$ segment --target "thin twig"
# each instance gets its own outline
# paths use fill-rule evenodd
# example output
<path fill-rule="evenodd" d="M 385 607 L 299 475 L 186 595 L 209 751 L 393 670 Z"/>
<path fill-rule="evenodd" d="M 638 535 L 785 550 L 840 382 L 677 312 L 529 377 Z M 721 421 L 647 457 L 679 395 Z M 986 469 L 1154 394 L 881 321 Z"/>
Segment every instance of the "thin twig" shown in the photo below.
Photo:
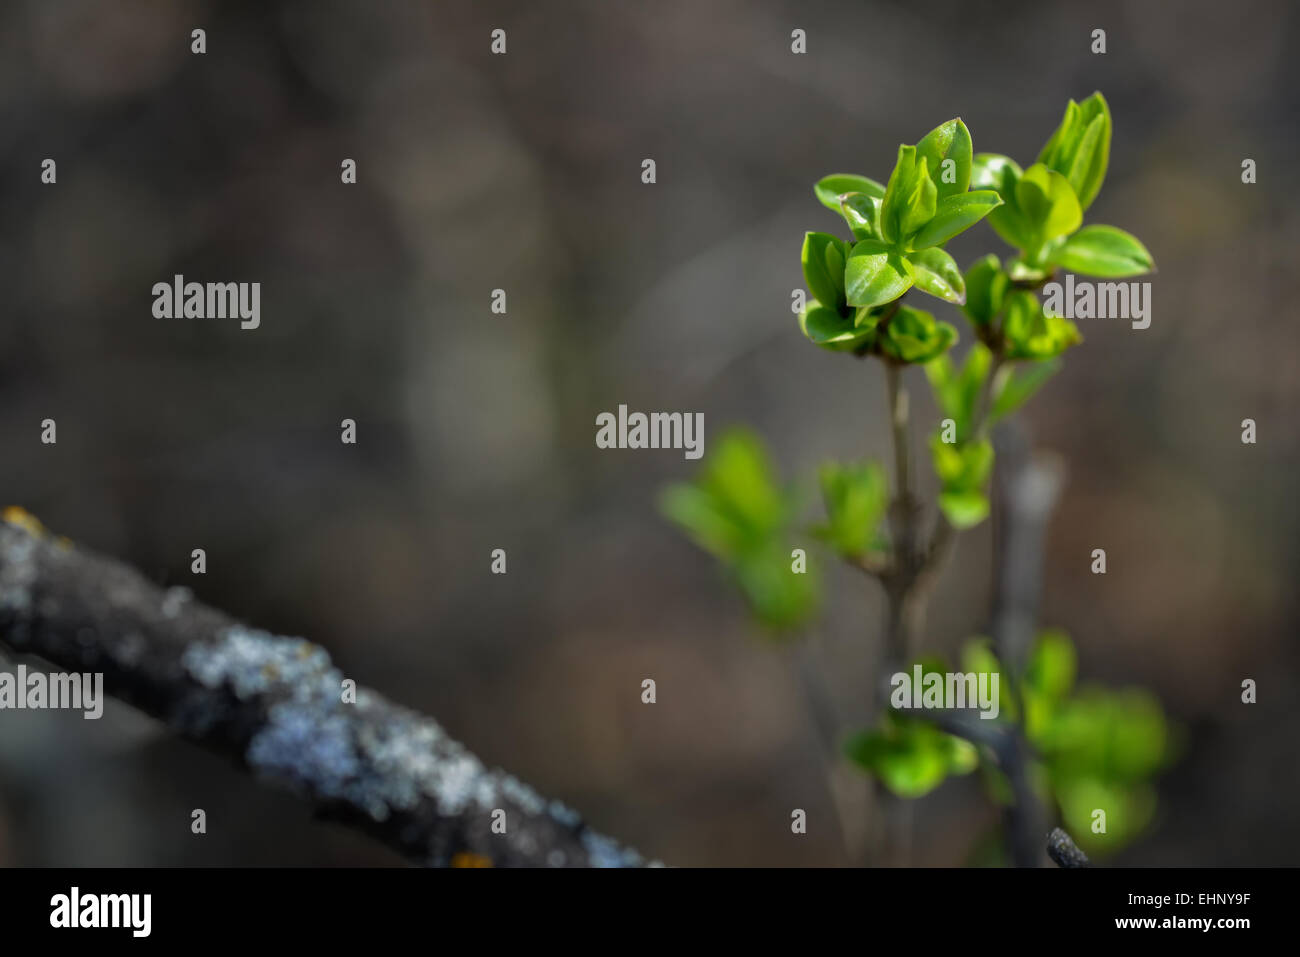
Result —
<path fill-rule="evenodd" d="M 794 654 L 799 681 L 820 747 L 819 752 L 828 795 L 835 809 L 846 854 L 852 863 L 861 863 L 866 853 L 864 845 L 866 826 L 863 817 L 865 811 L 867 783 L 856 769 L 849 768 L 840 746 L 840 739 L 843 723 L 840 711 L 826 677 L 826 668 L 814 635 L 810 636 L 795 647 Z"/>

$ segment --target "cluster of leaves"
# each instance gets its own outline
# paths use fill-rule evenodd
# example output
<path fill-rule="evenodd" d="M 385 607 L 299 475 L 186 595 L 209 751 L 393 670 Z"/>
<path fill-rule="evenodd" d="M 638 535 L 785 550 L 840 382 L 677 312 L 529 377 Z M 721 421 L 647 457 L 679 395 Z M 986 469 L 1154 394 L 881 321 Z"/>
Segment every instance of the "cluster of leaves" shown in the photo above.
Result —
<path fill-rule="evenodd" d="M 884 714 L 876 727 L 852 734 L 843 743 L 843 751 L 849 759 L 882 782 L 893 793 L 901 797 L 916 798 L 929 793 L 950 776 L 968 774 L 980 766 L 980 753 L 970 742 L 940 730 L 922 716 L 891 709 Z M 933 673 L 943 676 L 947 669 L 942 659 L 935 655 L 918 660 L 923 676 Z"/>
<path fill-rule="evenodd" d="M 1055 266 L 1090 276 L 1117 278 L 1142 274 L 1153 269 L 1153 261 L 1144 246 L 1134 236 L 1113 226 L 1095 225 L 1081 228 L 1084 214 L 1098 194 L 1108 167 L 1112 125 L 1108 104 L 1099 92 L 1080 103 L 1069 101 L 1063 119 L 1028 170 L 1022 170 L 1012 158 L 997 154 L 981 154 L 973 159 L 972 181 L 977 187 L 996 190 L 1004 204 L 989 216 L 989 223 L 1002 239 L 1021 252 L 1009 265 L 1012 279 L 1035 280 L 1048 275 Z"/>
<path fill-rule="evenodd" d="M 799 320 L 805 336 L 823 348 L 875 356 L 896 364 L 925 364 L 937 403 L 952 424 L 931 440 L 932 462 L 941 487 L 938 506 L 952 526 L 963 530 L 981 522 L 990 511 L 985 489 L 993 454 L 982 434 L 989 424 L 1019 408 L 1059 367 L 1056 358 L 1083 339 L 1072 321 L 1045 311 L 1035 291 L 1060 268 L 1108 279 L 1137 275 L 1154 268 L 1150 254 L 1136 238 L 1113 226 L 1083 224 L 1083 214 L 1098 194 L 1108 166 L 1112 124 L 1106 100 L 1096 92 L 1081 103 L 1071 100 L 1060 123 L 1028 170 L 1000 153 L 973 154 L 970 133 L 960 118 L 943 123 L 914 146 L 902 146 L 886 187 L 862 175 L 836 174 L 822 179 L 814 189 L 820 202 L 841 214 L 852 232 L 852 241 L 816 231 L 806 234 L 801 259 L 810 294 Z M 1005 264 L 994 253 L 977 260 L 964 274 L 943 247 L 949 239 L 983 219 L 1016 251 Z M 901 301 L 911 287 L 960 307 L 977 340 L 959 371 L 947 355 L 959 338 L 956 328 Z"/>
<path fill-rule="evenodd" d="M 798 495 L 779 482 L 762 441 L 750 431 L 736 428 L 721 435 L 695 481 L 668 486 L 661 498 L 661 510 L 702 548 L 719 560 L 743 593 L 757 619 L 777 632 L 791 630 L 806 621 L 817 605 L 818 583 L 814 573 L 791 574 L 791 530 L 798 511 Z"/>
<path fill-rule="evenodd" d="M 967 673 L 998 676 L 998 717 L 987 722 L 1001 733 L 1018 725 L 1035 752 L 1027 777 L 1041 800 L 1057 806 L 1068 829 L 1085 849 L 1097 854 L 1116 851 L 1132 840 L 1148 822 L 1156 806 L 1152 778 L 1173 754 L 1172 734 L 1158 701 L 1141 689 L 1076 688 L 1077 655 L 1068 636 L 1057 629 L 1038 634 L 1020 680 L 1013 680 L 984 638 L 970 639 L 961 652 L 961 667 Z M 1000 804 L 1012 803 L 1011 789 L 992 751 L 942 732 L 917 715 L 890 710 L 876 728 L 852 735 L 843 745 L 847 756 L 903 798 L 923 796 L 952 775 L 968 774 L 978 766 L 991 798 Z M 943 659 L 933 656 L 918 661 L 924 674 L 950 671 Z M 1106 811 L 1106 832 L 1094 833 L 1094 811 Z"/>
<path fill-rule="evenodd" d="M 794 632 L 816 613 L 821 586 L 816 566 L 807 563 L 807 550 L 795 546 L 806 537 L 819 540 L 845 560 L 856 563 L 883 561 L 890 548 L 884 520 L 889 504 L 889 484 L 882 467 L 876 463 L 824 464 L 819 477 L 827 520 L 808 526 L 799 521 L 808 497 L 798 487 L 781 483 L 763 441 L 748 429 L 734 428 L 723 432 L 694 480 L 668 485 L 660 499 L 661 511 L 703 549 L 715 557 L 741 591 L 756 619 L 775 634 Z"/>
<path fill-rule="evenodd" d="M 1077 665 L 1074 647 L 1065 633 L 1050 630 L 1038 638 L 1020 686 L 1025 734 L 1040 759 L 1031 778 L 1043 796 L 1052 796 L 1066 825 L 1081 846 L 1094 853 L 1114 852 L 1129 842 L 1148 824 L 1157 803 L 1152 777 L 1170 761 L 1175 749 L 1174 734 L 1156 697 L 1141 689 L 1110 690 L 1098 687 L 1075 688 Z M 1097 834 L 1093 815 L 1097 808 L 1106 811 L 1106 831 Z"/>
<path fill-rule="evenodd" d="M 1082 340 L 1072 321 L 1046 313 L 1034 291 L 1059 267 L 1103 277 L 1132 276 L 1151 268 L 1151 258 L 1138 239 L 1112 226 L 1082 226 L 1082 217 L 1101 187 L 1109 161 L 1111 118 L 1104 98 L 1095 93 L 1080 104 L 1070 101 L 1061 122 L 1027 171 L 1005 155 L 973 152 L 970 132 L 959 117 L 939 125 L 914 146 L 902 145 L 886 185 L 856 174 L 833 174 L 815 184 L 816 198 L 843 217 L 852 238 L 812 231 L 805 236 L 801 259 L 810 295 L 799 317 L 804 335 L 826 349 L 876 356 L 892 365 L 923 365 L 943 420 L 930 438 L 930 456 L 940 488 L 937 506 L 954 529 L 966 529 L 983 522 L 990 510 L 987 487 L 995 459 L 987 428 L 1020 408 L 1060 367 L 1059 354 Z M 725 442 L 696 483 L 671 489 L 665 503 L 669 516 L 726 565 L 763 621 L 777 628 L 797 627 L 815 607 L 816 589 L 810 576 L 790 576 L 789 542 L 779 532 L 791 526 L 797 503 L 771 475 L 767 455 L 753 435 Z M 824 465 L 819 476 L 828 519 L 812 531 L 840 557 L 854 563 L 886 561 L 891 547 L 884 520 L 892 494 L 883 468 L 869 463 Z M 984 218 L 1016 251 L 1006 263 L 989 253 L 963 273 L 943 245 Z M 912 288 L 960 307 L 976 339 L 960 365 L 949 354 L 959 335 L 955 327 L 901 301 Z"/>
<path fill-rule="evenodd" d="M 922 365 L 943 419 L 930 438 L 930 454 L 940 489 L 936 506 L 953 529 L 970 529 L 990 514 L 987 488 L 994 462 L 988 428 L 1024 405 L 1060 367 L 1062 353 L 1083 340 L 1073 322 L 1045 311 L 1036 293 L 1062 269 L 1111 280 L 1152 271 L 1152 257 L 1135 237 L 1113 226 L 1082 224 L 1104 180 L 1109 161 L 1112 116 L 1097 92 L 1081 103 L 1069 102 L 1061 122 L 1027 170 L 1005 155 L 973 152 L 970 132 L 958 117 L 935 128 L 914 146 L 902 145 L 886 185 L 858 174 L 832 174 L 815 184 L 816 198 L 843 218 L 851 237 L 809 231 L 800 256 L 808 292 L 798 319 L 804 336 L 820 347 L 901 366 Z M 1143 692 L 1074 691 L 1073 648 L 1062 634 L 1040 635 L 1023 678 L 1003 687 L 1002 722 L 1019 722 L 1038 755 L 1031 778 L 1086 846 L 1119 847 L 1143 826 L 1155 802 L 1148 780 L 1167 755 L 1165 721 L 1157 703 Z M 669 487 L 661 500 L 664 513 L 721 562 L 761 622 L 778 632 L 795 630 L 815 612 L 820 588 L 802 549 L 792 548 L 804 497 L 778 480 L 760 440 L 738 430 L 721 437 L 696 480 Z M 898 795 L 920 796 L 950 776 L 982 767 L 992 790 L 1005 798 L 1006 783 L 976 749 L 917 716 L 889 711 L 878 728 L 853 736 L 848 754 Z M 879 463 L 823 464 L 819 477 L 827 519 L 807 530 L 845 561 L 871 570 L 889 568 L 895 549 L 885 520 L 898 496 Z M 1013 249 L 1007 260 L 988 254 L 962 271 L 944 244 L 982 219 Z M 975 339 L 961 364 L 952 358 L 957 328 L 902 300 L 915 289 L 959 308 Z M 965 671 L 1002 672 L 986 642 L 974 640 L 961 654 Z M 1107 835 L 1092 835 L 1091 810 L 1110 808 Z M 934 660 L 923 667 L 947 670 Z"/>
<path fill-rule="evenodd" d="M 827 233 L 811 232 L 806 235 L 801 259 L 812 299 L 800 315 L 801 327 L 809 339 L 830 349 L 874 354 L 902 363 L 921 363 L 945 352 L 957 341 L 956 329 L 922 310 L 896 303 L 912 287 L 953 304 L 965 302 L 964 280 L 960 268 L 942 246 L 951 238 L 976 223 L 1003 202 L 994 190 L 969 191 L 973 160 L 971 137 L 960 118 L 943 123 L 914 146 L 902 145 L 886 187 L 862 175 L 838 174 L 823 178 L 814 189 L 821 203 L 843 215 L 854 237 L 849 242 Z"/>

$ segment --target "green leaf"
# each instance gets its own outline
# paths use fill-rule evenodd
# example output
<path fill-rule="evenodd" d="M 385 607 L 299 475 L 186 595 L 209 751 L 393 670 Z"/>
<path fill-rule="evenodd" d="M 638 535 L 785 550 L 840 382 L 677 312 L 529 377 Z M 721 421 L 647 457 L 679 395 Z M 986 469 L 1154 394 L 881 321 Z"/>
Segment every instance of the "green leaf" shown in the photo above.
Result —
<path fill-rule="evenodd" d="M 950 524 L 957 530 L 966 530 L 979 524 L 987 518 L 990 508 L 987 497 L 978 490 L 971 489 L 962 491 L 942 492 L 939 497 L 939 507 Z"/>
<path fill-rule="evenodd" d="M 1004 203 L 990 212 L 987 218 L 988 223 L 1007 244 L 1018 249 L 1025 249 L 1033 242 L 1032 227 L 1022 214 L 1017 204 L 1016 188 L 1023 175 L 1021 168 L 1011 158 L 998 154 L 985 153 L 974 156 L 972 171 L 972 189 L 977 190 L 990 189 L 996 191 Z"/>
<path fill-rule="evenodd" d="M 761 549 L 786 521 L 788 505 L 774 477 L 774 472 L 763 443 L 752 432 L 733 430 L 723 435 L 715 444 L 694 482 L 674 484 L 666 489 L 660 504 L 666 516 L 678 524 L 705 550 L 724 560 L 732 560 L 750 551 Z"/>
<path fill-rule="evenodd" d="M 916 185 L 916 150 L 914 146 L 900 145 L 895 166 L 890 176 L 882 202 L 880 214 L 880 232 L 883 240 L 891 244 L 899 242 L 903 235 L 900 225 L 900 221 L 907 207 L 907 199 Z"/>
<path fill-rule="evenodd" d="M 857 243 L 848 257 L 845 276 L 846 299 L 850 306 L 876 306 L 895 300 L 910 288 L 914 281 L 910 265 L 902 256 L 886 245 L 869 240 Z"/>
<path fill-rule="evenodd" d="M 1000 371 L 993 387 L 995 397 L 990 412 L 990 421 L 996 422 L 1015 412 L 1046 383 L 1046 381 L 1060 369 L 1061 363 L 1055 359 L 1024 364 L 1021 371 L 1017 371 L 1010 366 L 1004 366 Z"/>
<path fill-rule="evenodd" d="M 841 198 L 841 211 L 856 239 L 879 239 L 879 216 L 881 200 L 867 193 L 845 193 Z"/>
<path fill-rule="evenodd" d="M 992 362 L 992 355 L 989 349 L 981 343 L 975 343 L 968 352 L 964 363 L 959 370 L 955 367 L 949 354 L 943 354 L 925 365 L 925 370 L 935 396 L 936 404 L 944 415 L 954 420 L 958 442 L 965 442 L 970 436 L 970 429 L 982 385 L 990 370 Z"/>
<path fill-rule="evenodd" d="M 1150 254 L 1137 238 L 1115 226 L 1091 225 L 1080 229 L 1051 254 L 1049 261 L 1075 273 L 1107 278 L 1118 278 L 1140 275 L 1154 270 L 1154 263 Z"/>
<path fill-rule="evenodd" d="M 799 316 L 801 332 L 813 343 L 833 351 L 852 351 L 875 336 L 872 327 L 860 328 L 855 323 L 856 314 L 846 318 L 837 311 L 811 300 Z"/>
<path fill-rule="evenodd" d="M 1030 651 L 1026 664 L 1024 679 L 1025 689 L 1050 700 L 1060 700 L 1068 696 L 1073 688 L 1077 671 L 1077 660 L 1073 644 L 1065 633 L 1051 628 L 1040 633 Z"/>
<path fill-rule="evenodd" d="M 1148 692 L 1132 689 L 1115 692 L 1085 687 L 1075 697 L 1059 699 L 1053 706 L 1046 706 L 1047 698 L 1035 698 L 1040 719 L 1026 723 L 1026 732 L 1036 749 L 1046 760 L 1052 792 L 1066 820 L 1091 821 L 1093 809 L 1104 808 L 1108 817 L 1105 835 L 1091 835 L 1086 824 L 1079 837 L 1090 841 L 1089 850 L 1114 850 L 1131 840 L 1149 822 L 1156 800 L 1148 779 L 1167 763 L 1173 751 L 1171 732 L 1159 703 Z"/>
<path fill-rule="evenodd" d="M 907 191 L 905 201 L 898 220 L 901 237 L 909 237 L 915 234 L 934 217 L 937 206 L 937 187 L 928 175 L 927 160 L 923 157 L 917 161 L 916 170 L 912 187 Z"/>
<path fill-rule="evenodd" d="M 991 643 L 988 638 L 978 637 L 970 640 L 963 646 L 961 657 L 961 666 L 963 671 L 979 674 L 999 674 L 998 689 L 998 702 L 999 718 L 1015 722 L 1019 713 L 1014 696 L 1011 692 L 1009 678 L 996 654 L 992 650 Z"/>
<path fill-rule="evenodd" d="M 980 326 L 988 325 L 1001 311 L 1010 280 L 1007 274 L 1003 271 L 996 255 L 989 254 L 972 265 L 965 275 L 966 299 L 964 311 L 974 324 Z"/>
<path fill-rule="evenodd" d="M 797 628 L 808 620 L 816 610 L 819 595 L 818 580 L 811 569 L 803 573 L 795 573 L 792 568 L 791 549 L 788 542 L 773 538 L 762 547 L 742 555 L 732 566 L 731 573 L 746 599 L 752 612 L 761 624 L 775 632 L 786 632 Z"/>
<path fill-rule="evenodd" d="M 1155 791 L 1148 785 L 1127 785 L 1086 777 L 1066 777 L 1054 783 L 1055 796 L 1061 809 L 1063 824 L 1076 839 L 1083 850 L 1094 858 L 1117 851 L 1134 840 L 1152 819 L 1156 806 Z M 1104 833 L 1093 833 L 1094 810 L 1105 809 L 1107 829 Z"/>
<path fill-rule="evenodd" d="M 777 482 L 764 445 L 754 434 L 744 430 L 732 430 L 719 437 L 695 480 L 672 485 L 663 491 L 659 504 L 665 516 L 682 528 L 699 546 L 721 560 L 760 621 L 774 630 L 787 630 L 801 623 L 815 611 L 818 594 L 817 580 L 810 567 L 804 574 L 792 571 L 790 528 L 795 509 L 791 497 Z"/>
<path fill-rule="evenodd" d="M 846 756 L 880 780 L 895 795 L 910 798 L 919 797 L 933 790 L 951 773 L 965 773 L 974 768 L 977 756 L 967 743 L 943 732 L 923 720 L 890 712 L 884 719 L 880 728 L 855 734 L 846 741 L 844 749 Z"/>
<path fill-rule="evenodd" d="M 823 305 L 837 310 L 845 305 L 844 243 L 836 237 L 825 233 L 807 232 L 802 250 L 801 259 L 805 280 L 811 293 Z"/>
<path fill-rule="evenodd" d="M 912 363 L 924 363 L 947 351 L 957 340 L 957 332 L 949 323 L 936 322 L 932 314 L 907 306 L 901 306 L 890 319 L 879 339 L 879 349 L 886 355 L 903 362 Z"/>
<path fill-rule="evenodd" d="M 1085 210 L 1090 206 L 1100 189 L 1107 170 L 1111 142 L 1112 122 L 1108 104 L 1098 91 L 1079 104 L 1070 100 L 1061 123 L 1039 155 L 1039 162 L 1067 177 L 1079 200 L 1081 208 Z"/>
<path fill-rule="evenodd" d="M 1000 196 L 995 190 L 980 190 L 945 196 L 937 202 L 934 215 L 922 229 L 913 237 L 911 244 L 916 250 L 939 245 L 973 225 L 1003 203 Z"/>
<path fill-rule="evenodd" d="M 736 554 L 743 548 L 748 530 L 714 500 L 709 492 L 695 485 L 679 482 L 666 488 L 660 497 L 660 509 L 665 516 L 683 529 L 697 545 L 714 556 L 725 560 Z"/>
<path fill-rule="evenodd" d="M 970 188 L 976 191 L 990 189 L 997 191 L 1007 203 L 1014 199 L 1014 185 L 1023 174 L 1020 166 L 1011 158 L 1001 154 L 989 153 L 980 153 L 973 156 Z"/>
<path fill-rule="evenodd" d="M 878 528 L 888 506 L 889 490 L 884 470 L 876 462 L 847 466 L 829 462 L 820 469 L 820 481 L 828 517 L 827 524 L 817 529 L 817 533 L 839 554 L 848 557 L 858 557 L 882 547 L 884 542 Z"/>
<path fill-rule="evenodd" d="M 992 444 L 986 439 L 949 444 L 942 441 L 940 434 L 936 433 L 931 440 L 931 451 L 935 471 L 945 491 L 958 492 L 981 489 L 987 481 L 992 468 L 994 456 Z"/>
<path fill-rule="evenodd" d="M 918 161 L 923 158 L 927 160 L 929 173 L 936 187 L 939 198 L 966 192 L 970 184 L 972 161 L 972 144 L 968 129 L 959 117 L 937 126 L 916 145 Z M 945 160 L 952 160 L 951 164 L 945 165 Z"/>
<path fill-rule="evenodd" d="M 1087 210 L 1098 194 L 1103 183 L 1108 167 L 1112 135 L 1112 120 L 1108 104 L 1100 92 L 1095 92 L 1081 104 L 1081 114 L 1087 128 L 1071 169 L 1070 178 L 1083 209 Z M 1095 145 L 1089 144 L 1088 137 L 1100 121 L 1100 125 Z M 1091 150 L 1091 155 L 1086 155 L 1086 150 Z"/>
<path fill-rule="evenodd" d="M 979 765 L 979 752 L 971 743 L 953 735 L 946 735 L 942 745 L 947 757 L 949 775 L 965 775 L 975 770 Z"/>
<path fill-rule="evenodd" d="M 852 174 L 832 174 L 821 179 L 814 187 L 817 199 L 834 212 L 840 212 L 840 197 L 846 193 L 863 193 L 880 199 L 884 196 L 885 188 L 877 182 L 869 178 Z"/>
<path fill-rule="evenodd" d="M 1016 360 L 1021 359 L 1040 360 L 1053 358 L 1083 339 L 1074 323 L 1066 319 L 1046 315 L 1035 294 L 1018 289 L 1009 296 L 1003 330 L 1006 347 L 1005 358 Z"/>
<path fill-rule="evenodd" d="M 1068 147 L 1068 143 L 1072 138 L 1077 139 L 1081 132 L 1080 128 L 1081 120 L 1079 105 L 1071 98 L 1067 104 L 1062 120 L 1039 153 L 1036 161 L 1060 172 Z"/>
<path fill-rule="evenodd" d="M 947 252 L 937 247 L 933 247 L 908 254 L 907 258 L 911 264 L 916 288 L 931 295 L 957 305 L 964 304 L 966 295 L 965 283 L 958 265 Z"/>
<path fill-rule="evenodd" d="M 1082 224 L 1082 210 L 1071 186 L 1064 176 L 1040 163 L 1030 167 L 1015 186 L 1016 203 L 1024 221 L 1031 230 L 1032 242 L 1024 248 L 1030 250 L 1057 237 L 1074 232 Z"/>
<path fill-rule="evenodd" d="M 1159 702 L 1149 693 L 1139 689 L 1115 691 L 1085 687 L 1075 696 L 1063 701 L 1051 722 L 1036 735 L 1035 745 L 1051 760 L 1054 770 L 1066 764 L 1071 773 L 1118 781 L 1136 781 L 1151 775 L 1163 764 L 1168 747 L 1169 731 Z"/>
<path fill-rule="evenodd" d="M 1102 141 L 1105 134 L 1105 119 L 1099 116 L 1092 121 L 1086 129 L 1068 169 L 1059 171 L 1064 174 L 1079 198 L 1081 208 L 1086 210 L 1100 185 L 1100 180 L 1095 178 L 1098 159 L 1103 146 Z M 1085 198 L 1086 190 L 1092 190 L 1092 195 Z"/>

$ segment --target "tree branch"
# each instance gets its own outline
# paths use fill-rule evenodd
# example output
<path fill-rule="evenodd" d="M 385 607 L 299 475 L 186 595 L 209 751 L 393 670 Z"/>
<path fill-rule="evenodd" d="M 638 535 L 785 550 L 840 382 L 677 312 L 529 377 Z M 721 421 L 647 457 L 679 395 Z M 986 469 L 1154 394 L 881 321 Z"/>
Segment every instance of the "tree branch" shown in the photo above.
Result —
<path fill-rule="evenodd" d="M 432 866 L 639 866 L 647 863 L 635 852 L 588 828 L 574 811 L 541 795 L 505 772 L 488 768 L 429 718 L 392 703 L 373 691 L 357 687 L 354 703 L 344 703 L 343 677 L 323 648 L 301 639 L 282 637 L 244 626 L 222 613 L 192 600 L 186 588 L 161 589 L 124 564 L 89 554 L 43 532 L 38 523 L 15 508 L 0 523 L 0 643 L 74 672 L 103 672 L 105 691 L 166 723 L 174 732 L 230 757 L 260 777 L 285 785 L 316 805 L 321 816 L 365 830 L 415 863 Z M 505 811 L 506 834 L 492 831 L 496 809 Z"/>

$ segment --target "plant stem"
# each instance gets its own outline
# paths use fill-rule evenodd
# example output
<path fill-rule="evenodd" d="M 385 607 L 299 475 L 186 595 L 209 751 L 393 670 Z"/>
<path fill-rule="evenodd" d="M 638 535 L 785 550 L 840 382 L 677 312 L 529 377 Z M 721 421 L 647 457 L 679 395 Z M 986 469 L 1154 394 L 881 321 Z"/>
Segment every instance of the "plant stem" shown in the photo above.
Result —
<path fill-rule="evenodd" d="M 908 599 L 916 576 L 915 518 L 916 504 L 911 485 L 909 437 L 909 411 L 908 394 L 902 385 L 900 367 L 892 362 L 886 362 L 886 377 L 895 467 L 895 493 L 890 512 L 894 543 L 894 559 L 891 573 L 885 582 L 888 601 L 885 648 L 887 660 L 899 665 L 905 663 L 910 649 L 910 638 L 908 626 Z"/>
<path fill-rule="evenodd" d="M 911 496 L 908 439 L 908 423 L 909 419 L 908 396 L 902 385 L 900 368 L 897 364 L 890 362 L 886 364 L 886 374 L 896 474 L 896 493 L 898 502 L 909 502 Z"/>
<path fill-rule="evenodd" d="M 880 673 L 889 674 L 902 668 L 908 659 L 910 648 L 911 589 L 915 579 L 915 499 L 911 488 L 908 395 L 902 385 L 900 366 L 886 359 L 885 365 L 895 469 L 895 494 L 889 510 L 893 541 L 893 558 L 887 573 L 880 578 L 886 593 L 885 638 Z M 889 794 L 878 783 L 876 790 L 885 821 L 884 862 L 897 866 L 908 866 L 911 854 L 912 810 L 908 802 Z M 880 710 L 888 710 L 886 682 L 879 682 Z"/>
<path fill-rule="evenodd" d="M 995 351 L 987 374 L 982 385 L 971 427 L 971 437 L 977 437 L 985 430 L 992 407 L 992 395 L 994 381 L 1004 361 L 1000 351 Z"/>

